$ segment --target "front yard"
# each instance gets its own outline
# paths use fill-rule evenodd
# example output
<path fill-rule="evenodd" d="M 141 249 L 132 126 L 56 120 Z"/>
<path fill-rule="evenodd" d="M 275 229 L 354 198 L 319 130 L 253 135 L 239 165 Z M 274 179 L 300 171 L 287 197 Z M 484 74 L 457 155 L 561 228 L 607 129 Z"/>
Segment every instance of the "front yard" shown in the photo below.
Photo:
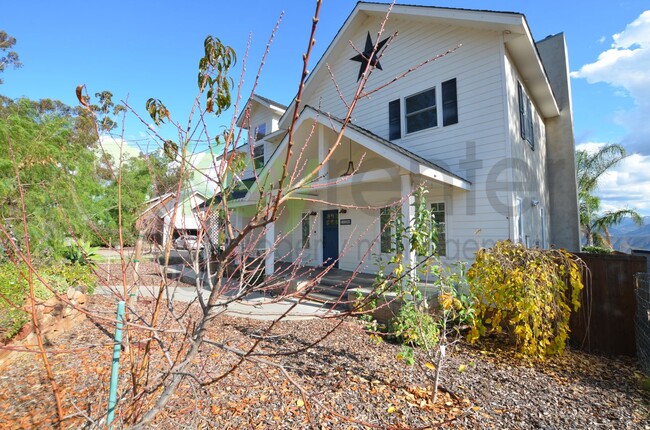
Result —
<path fill-rule="evenodd" d="M 307 428 L 330 429 L 367 428 L 430 428 L 442 424 L 450 428 L 579 428 L 650 429 L 649 395 L 642 387 L 642 379 L 634 360 L 593 356 L 569 350 L 564 356 L 541 363 L 526 362 L 488 343 L 477 346 L 458 343 L 443 374 L 442 391 L 436 404 L 432 403 L 429 382 L 422 378 L 422 370 L 396 359 L 400 346 L 385 342 L 376 344 L 356 319 L 347 319 L 317 346 L 295 355 L 276 354 L 308 345 L 325 332 L 335 328 L 336 320 L 281 322 L 258 344 L 258 351 L 268 353 L 263 359 L 285 368 L 257 362 L 246 362 L 233 372 L 226 373 L 239 358 L 207 344 L 192 369 L 197 375 L 216 377 L 227 374 L 220 382 L 201 388 L 190 378 L 185 379 L 171 401 L 157 419 L 154 427 L 166 429 L 193 428 L 241 429 L 256 428 Z M 69 417 L 65 427 L 79 428 L 91 421 L 98 425 L 107 405 L 112 347 L 112 329 L 100 321 L 90 318 L 48 343 L 52 368 L 62 393 L 64 413 Z M 56 413 L 50 386 L 37 355 L 22 355 L 2 371 L 0 379 L 0 428 L 46 428 L 53 425 Z M 260 340 L 260 334 L 270 323 L 231 317 L 220 317 L 210 329 L 210 338 L 242 350 Z M 130 398 L 130 381 L 127 354 L 122 354 L 116 426 L 122 420 L 123 406 Z M 96 295 L 88 305 L 95 315 L 112 315 L 116 307 L 113 299 Z M 133 353 L 137 358 L 140 345 L 134 337 Z M 160 366 L 163 362 L 154 360 L 151 366 Z M 148 307 L 151 303 L 141 302 L 137 306 Z M 163 355 L 155 354 L 156 360 L 164 360 Z"/>

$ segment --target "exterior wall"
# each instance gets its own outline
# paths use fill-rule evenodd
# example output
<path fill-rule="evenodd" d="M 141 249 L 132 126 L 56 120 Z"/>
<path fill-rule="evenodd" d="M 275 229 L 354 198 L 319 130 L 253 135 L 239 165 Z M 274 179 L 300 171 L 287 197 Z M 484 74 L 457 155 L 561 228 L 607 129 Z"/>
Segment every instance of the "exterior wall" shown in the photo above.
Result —
<path fill-rule="evenodd" d="M 445 127 L 440 126 L 406 135 L 393 142 L 471 181 L 472 191 L 454 193 L 446 191 L 450 216 L 449 221 L 450 237 L 457 237 L 459 255 L 473 257 L 472 249 L 478 249 L 477 243 L 488 245 L 494 241 L 511 237 L 509 225 L 511 197 L 501 184 L 509 180 L 504 164 L 508 155 L 507 105 L 503 101 L 505 88 L 503 68 L 503 40 L 497 32 L 415 22 L 394 19 L 389 21 L 385 35 L 400 31 L 381 59 L 382 70 L 375 70 L 366 88 L 372 89 L 403 73 L 406 69 L 462 43 L 457 51 L 419 69 L 397 82 L 360 101 L 354 113 L 353 123 L 388 139 L 388 102 L 406 97 L 435 86 L 438 92 L 440 83 L 456 77 L 459 123 Z M 354 52 L 347 43 L 342 46 L 327 59 L 342 93 L 349 100 L 356 88 L 359 63 L 348 60 Z M 306 102 L 339 117 L 346 113 L 332 81 L 324 78 Z M 368 19 L 353 36 L 352 40 L 356 47 L 362 47 L 369 29 L 374 42 L 379 22 Z"/>
<path fill-rule="evenodd" d="M 522 84 L 522 89 L 529 94 L 524 81 L 520 76 L 507 55 L 505 59 L 506 90 L 508 109 L 508 126 L 510 153 L 508 168 L 511 177 L 510 232 L 512 239 L 530 246 L 545 246 L 544 241 L 548 244 L 549 230 L 549 220 L 547 216 L 550 204 L 546 174 L 547 167 L 546 158 L 547 149 L 546 144 L 546 131 L 545 120 L 539 115 L 534 99 L 530 98 L 533 110 L 534 142 L 534 148 L 522 138 L 519 114 L 518 83 Z M 519 226 L 523 226 L 523 231 L 519 231 Z"/>
<path fill-rule="evenodd" d="M 359 100 L 351 122 L 384 138 L 389 139 L 388 104 L 398 98 L 401 103 L 402 137 L 393 141 L 398 145 L 468 180 L 472 185 L 469 191 L 435 182 L 427 182 L 429 203 L 444 202 L 446 209 L 447 262 L 460 260 L 471 261 L 479 248 L 492 246 L 498 240 L 519 239 L 530 246 L 544 246 L 551 243 L 551 217 L 555 217 L 547 172 L 551 158 L 547 151 L 547 135 L 561 134 L 566 123 L 556 128 L 549 119 L 542 118 L 532 96 L 535 144 L 533 149 L 520 135 L 517 83 L 525 84 L 506 51 L 503 35 L 495 31 L 428 23 L 424 20 L 393 18 L 388 23 L 383 37 L 400 32 L 380 59 L 382 70 L 375 70 L 366 87 L 366 91 L 379 90 Z M 329 187 L 310 190 L 305 200 L 290 200 L 274 227 L 277 240 L 276 258 L 311 265 L 322 265 L 322 211 L 350 206 L 338 219 L 350 219 L 350 225 L 339 225 L 340 269 L 374 272 L 377 268 L 374 263 L 379 252 L 379 208 L 396 202 L 402 197 L 401 176 L 409 173 L 396 167 L 391 161 L 346 138 L 322 172 L 331 182 Z M 325 60 L 336 82 L 321 68 L 318 76 L 311 76 L 303 102 L 339 118 L 345 117 L 347 108 L 340 99 L 351 100 L 356 88 L 360 63 L 349 60 L 356 52 L 346 43 L 339 43 Z M 439 126 L 405 135 L 404 98 L 435 86 L 438 100 L 437 109 L 441 109 L 440 83 L 455 78 L 457 86 L 458 123 L 443 127 L 439 116 Z M 312 121 L 305 121 L 294 134 L 296 143 L 307 142 L 305 149 L 295 147 L 289 171 L 307 173 L 334 143 L 337 133 L 322 125 L 314 127 Z M 363 155 L 364 161 L 359 172 L 383 171 L 391 177 L 387 180 L 341 184 L 339 179 L 352 158 L 356 168 Z M 374 40 L 380 24 L 379 19 L 367 17 L 361 24 L 346 29 L 345 38 L 362 50 L 368 31 Z M 382 86 L 408 69 L 461 44 L 457 51 L 421 67 L 389 86 Z M 310 213 L 310 247 L 303 248 L 301 223 L 302 213 Z M 254 127 L 264 115 L 255 111 L 250 122 Z M 412 174 L 409 181 L 415 187 L 425 180 Z M 520 203 L 523 229 L 519 229 L 518 199 Z M 269 182 L 277 181 L 277 172 L 272 170 Z M 267 143 L 267 158 L 272 153 Z M 364 258 L 363 266 L 357 267 Z"/>
<path fill-rule="evenodd" d="M 548 151 L 547 156 L 548 168 L 547 172 L 550 191 L 551 240 L 557 247 L 561 247 L 574 252 L 580 250 L 579 224 L 575 163 L 575 150 L 568 57 L 564 34 L 559 34 L 547 38 L 537 43 L 538 50 L 547 71 L 548 76 L 560 109 L 560 116 L 549 120 L 547 130 Z"/>

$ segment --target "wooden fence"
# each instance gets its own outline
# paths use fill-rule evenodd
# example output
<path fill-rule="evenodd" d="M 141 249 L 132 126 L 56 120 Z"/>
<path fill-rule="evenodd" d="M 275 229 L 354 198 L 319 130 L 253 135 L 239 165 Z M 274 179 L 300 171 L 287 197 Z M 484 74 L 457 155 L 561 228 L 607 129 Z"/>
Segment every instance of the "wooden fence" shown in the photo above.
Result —
<path fill-rule="evenodd" d="M 636 303 L 634 274 L 647 271 L 646 257 L 623 254 L 595 254 L 579 253 L 575 255 L 583 259 L 590 270 L 590 274 L 584 276 L 591 276 L 591 286 L 583 292 L 581 309 L 572 315 L 570 322 L 571 333 L 570 338 L 571 345 L 584 351 L 616 355 L 625 355 L 632 356 L 636 355 L 635 320 Z"/>

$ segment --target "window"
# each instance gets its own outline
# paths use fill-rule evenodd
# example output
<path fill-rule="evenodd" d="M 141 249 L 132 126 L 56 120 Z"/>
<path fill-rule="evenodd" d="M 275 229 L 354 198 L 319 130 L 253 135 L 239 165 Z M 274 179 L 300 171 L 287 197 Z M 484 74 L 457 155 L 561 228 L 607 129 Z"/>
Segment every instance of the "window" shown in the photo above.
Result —
<path fill-rule="evenodd" d="M 458 123 L 457 79 L 455 78 L 442 82 L 439 96 L 435 87 L 404 98 L 404 110 L 405 132 L 407 134 L 430 128 L 437 127 L 440 122 L 445 126 L 449 126 Z M 390 102 L 388 107 L 389 125 L 389 140 L 401 139 L 402 135 L 401 99 L 397 99 Z M 443 109 L 438 109 L 439 105 Z"/>
<path fill-rule="evenodd" d="M 515 242 L 521 243 L 528 246 L 528 237 L 524 235 L 524 223 L 523 204 L 523 200 L 520 198 L 516 198 L 515 205 L 516 232 L 515 233 Z"/>
<path fill-rule="evenodd" d="M 263 138 L 266 134 L 266 124 L 264 123 L 262 123 L 255 128 L 255 134 L 254 132 L 255 141 L 257 141 Z"/>
<path fill-rule="evenodd" d="M 264 145 L 265 144 L 261 143 L 254 148 L 253 153 L 253 157 L 254 165 L 256 170 L 262 168 L 264 165 Z"/>
<path fill-rule="evenodd" d="M 528 142 L 531 148 L 534 149 L 535 145 L 532 105 L 520 82 L 518 83 L 518 102 L 519 108 L 520 130 L 520 134 L 523 139 Z"/>
<path fill-rule="evenodd" d="M 437 244 L 436 250 L 438 255 L 442 256 L 446 256 L 446 225 L 445 202 L 440 202 L 436 203 L 431 203 L 431 213 L 436 224 L 437 230 Z"/>
<path fill-rule="evenodd" d="M 311 225 L 309 215 L 309 213 L 302 213 L 302 221 L 301 225 L 302 237 L 302 249 L 310 249 L 310 239 Z"/>
<path fill-rule="evenodd" d="M 437 126 L 436 90 L 433 88 L 406 98 L 405 99 L 405 111 L 406 133 L 410 133 Z"/>
<path fill-rule="evenodd" d="M 393 237 L 392 224 L 392 211 L 390 207 L 385 208 L 381 208 L 380 211 L 380 253 L 389 253 L 393 251 L 392 242 Z"/>

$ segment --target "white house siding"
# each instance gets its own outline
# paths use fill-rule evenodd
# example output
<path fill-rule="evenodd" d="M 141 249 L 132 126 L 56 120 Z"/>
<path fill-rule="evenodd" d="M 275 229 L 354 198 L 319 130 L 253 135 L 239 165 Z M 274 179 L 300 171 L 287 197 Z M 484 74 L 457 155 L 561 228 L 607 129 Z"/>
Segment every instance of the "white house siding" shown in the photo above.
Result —
<path fill-rule="evenodd" d="M 549 226 L 548 214 L 549 208 L 549 192 L 546 177 L 546 138 L 544 118 L 541 117 L 533 99 L 510 59 L 506 56 L 505 66 L 509 112 L 509 120 L 508 127 L 510 135 L 512 163 L 511 161 L 513 210 L 511 228 L 511 237 L 531 246 L 544 246 L 543 239 L 543 228 L 548 238 Z M 535 143 L 533 148 L 521 137 L 517 86 L 519 82 L 530 98 L 534 112 L 533 121 L 534 127 Z M 523 232 L 517 232 L 518 221 L 515 201 L 518 197 L 522 200 Z M 542 207 L 545 215 L 542 220 Z"/>
<path fill-rule="evenodd" d="M 381 60 L 382 70 L 376 70 L 366 88 L 371 90 L 426 59 L 462 44 L 457 51 L 422 67 L 399 81 L 359 101 L 353 116 L 353 123 L 388 139 L 388 103 L 436 86 L 438 92 L 442 82 L 453 78 L 457 79 L 459 123 L 454 125 L 423 130 L 403 137 L 395 143 L 471 181 L 473 185 L 471 192 L 457 191 L 447 193 L 449 239 L 455 241 L 459 258 L 472 258 L 477 246 L 489 246 L 497 240 L 510 238 L 507 206 L 510 199 L 506 191 L 494 191 L 494 178 L 505 182 L 505 176 L 498 170 L 507 156 L 506 147 L 507 134 L 505 105 L 503 101 L 504 84 L 502 38 L 497 32 L 488 31 L 391 19 L 388 24 L 383 38 L 398 30 L 399 34 L 386 51 Z M 359 63 L 348 60 L 356 54 L 347 43 L 341 43 L 327 60 L 340 89 L 349 102 L 356 88 Z M 345 110 L 333 83 L 327 75 L 316 76 L 317 89 L 307 97 L 306 103 L 341 117 L 345 115 Z M 356 47 L 363 48 L 368 30 L 375 41 L 379 21 L 368 19 L 350 38 Z M 472 170 L 463 162 L 473 157 Z"/>

